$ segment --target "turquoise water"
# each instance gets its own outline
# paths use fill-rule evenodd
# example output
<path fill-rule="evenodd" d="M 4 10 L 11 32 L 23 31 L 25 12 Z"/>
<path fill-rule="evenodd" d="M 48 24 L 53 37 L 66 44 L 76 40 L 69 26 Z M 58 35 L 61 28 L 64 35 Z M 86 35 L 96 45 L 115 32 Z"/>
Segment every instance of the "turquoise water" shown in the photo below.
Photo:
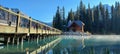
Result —
<path fill-rule="evenodd" d="M 51 37 L 39 40 L 38 42 L 35 40 L 31 41 L 27 42 L 29 41 L 24 41 L 24 44 L 23 45 L 19 44 L 21 45 L 14 45 L 0 46 L 0 54 L 26 54 L 26 49 L 30 52 L 31 52 L 39 48 L 40 48 L 40 46 L 46 45 L 48 43 L 58 38 L 62 38 L 62 39 L 55 47 L 51 48 L 47 51 L 43 53 L 38 53 L 41 54 L 46 54 L 44 53 L 49 54 L 120 54 L 120 36 L 112 36 L 114 35 L 108 36 L 110 35 L 102 36 L 98 35 L 95 35 L 91 36 L 83 36 L 85 37 L 79 36 L 67 36 L 55 37 Z"/>
<path fill-rule="evenodd" d="M 78 36 L 74 36 L 74 39 L 72 35 L 72 37 L 70 36 L 66 36 L 68 37 L 63 37 L 63 40 L 56 46 L 47 53 L 50 54 L 120 54 L 120 36 L 91 36 L 93 37 L 88 36 L 82 37 Z"/>
<path fill-rule="evenodd" d="M 0 54 L 2 53 L 3 54 L 26 54 L 26 50 L 29 50 L 27 51 L 31 52 L 37 49 L 41 46 L 43 46 L 52 41 L 58 38 L 59 37 L 47 37 L 49 38 L 42 39 L 38 41 L 36 40 L 28 41 L 24 41 L 23 45 L 19 44 L 21 45 L 10 45 L 0 46 Z"/>

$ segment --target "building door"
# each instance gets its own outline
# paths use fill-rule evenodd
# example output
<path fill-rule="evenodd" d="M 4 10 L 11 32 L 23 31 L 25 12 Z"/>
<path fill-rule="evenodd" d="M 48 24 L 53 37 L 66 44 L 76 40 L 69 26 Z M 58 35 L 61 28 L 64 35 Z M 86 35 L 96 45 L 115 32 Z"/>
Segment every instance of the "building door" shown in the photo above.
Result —
<path fill-rule="evenodd" d="M 74 32 L 76 32 L 76 29 L 74 28 L 71 30 Z"/>

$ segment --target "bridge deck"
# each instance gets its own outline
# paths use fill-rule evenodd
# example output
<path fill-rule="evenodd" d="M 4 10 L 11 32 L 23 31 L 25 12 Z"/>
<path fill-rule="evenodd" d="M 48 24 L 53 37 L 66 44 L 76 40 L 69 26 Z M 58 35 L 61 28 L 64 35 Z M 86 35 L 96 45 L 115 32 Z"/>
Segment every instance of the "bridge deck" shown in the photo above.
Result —
<path fill-rule="evenodd" d="M 5 40 L 0 40 L 2 42 L 8 45 L 9 44 L 15 44 L 19 45 L 20 42 L 22 45 L 24 40 L 33 41 L 34 39 L 38 39 L 37 40 L 41 38 L 39 37 L 45 38 L 51 35 L 52 38 L 52 35 L 56 35 L 61 34 L 61 31 L 57 29 L 52 27 L 40 22 L 40 21 L 33 19 L 30 17 L 25 15 L 21 12 L 19 11 L 15 12 L 11 9 L 0 6 L 0 38 L 2 38 Z"/>
<path fill-rule="evenodd" d="M 16 13 L 9 9 L 3 8 L 5 7 L 0 6 L 0 33 L 7 34 L 5 33 L 9 33 L 12 34 L 10 33 L 15 34 L 59 34 L 62 32 L 59 30 L 44 24 L 37 20 L 32 19 L 32 18 L 22 14 L 20 11 L 17 13 Z"/>

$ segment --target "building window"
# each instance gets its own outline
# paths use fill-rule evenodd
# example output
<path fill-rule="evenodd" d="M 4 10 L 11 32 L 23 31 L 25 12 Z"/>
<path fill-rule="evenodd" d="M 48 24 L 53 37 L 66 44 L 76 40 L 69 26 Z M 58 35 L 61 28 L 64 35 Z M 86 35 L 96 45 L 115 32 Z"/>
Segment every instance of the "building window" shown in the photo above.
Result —
<path fill-rule="evenodd" d="M 20 27 L 29 28 L 28 23 L 29 25 L 29 20 L 22 17 L 20 19 Z"/>
<path fill-rule="evenodd" d="M 5 10 L 0 10 L 0 19 L 3 20 L 7 20 L 8 18 L 8 12 L 4 11 Z"/>
<path fill-rule="evenodd" d="M 45 26 L 43 26 L 43 30 L 46 30 L 47 27 Z"/>
<path fill-rule="evenodd" d="M 12 22 L 16 23 L 17 17 L 16 15 L 11 14 L 11 18 L 10 16 Z"/>
<path fill-rule="evenodd" d="M 35 30 L 36 28 L 36 23 L 34 22 L 32 22 L 32 26 Z"/>

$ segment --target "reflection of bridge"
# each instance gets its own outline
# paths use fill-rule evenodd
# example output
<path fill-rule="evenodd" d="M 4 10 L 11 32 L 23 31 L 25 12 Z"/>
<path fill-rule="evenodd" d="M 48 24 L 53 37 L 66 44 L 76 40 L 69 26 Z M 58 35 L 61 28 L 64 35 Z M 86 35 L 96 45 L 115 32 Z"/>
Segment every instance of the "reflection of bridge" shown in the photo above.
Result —
<path fill-rule="evenodd" d="M 61 31 L 59 30 L 44 24 L 38 21 L 33 19 L 30 17 L 24 15 L 20 12 L 18 12 L 16 13 L 8 9 L 4 8 L 0 6 L 0 37 L 3 38 L 4 41 L 0 41 L 6 43 L 6 44 L 13 43 L 14 44 L 15 43 L 19 44 L 19 42 L 23 43 L 23 39 L 29 40 L 34 39 L 39 39 L 41 36 L 42 38 L 45 37 L 52 35 L 61 34 Z"/>

